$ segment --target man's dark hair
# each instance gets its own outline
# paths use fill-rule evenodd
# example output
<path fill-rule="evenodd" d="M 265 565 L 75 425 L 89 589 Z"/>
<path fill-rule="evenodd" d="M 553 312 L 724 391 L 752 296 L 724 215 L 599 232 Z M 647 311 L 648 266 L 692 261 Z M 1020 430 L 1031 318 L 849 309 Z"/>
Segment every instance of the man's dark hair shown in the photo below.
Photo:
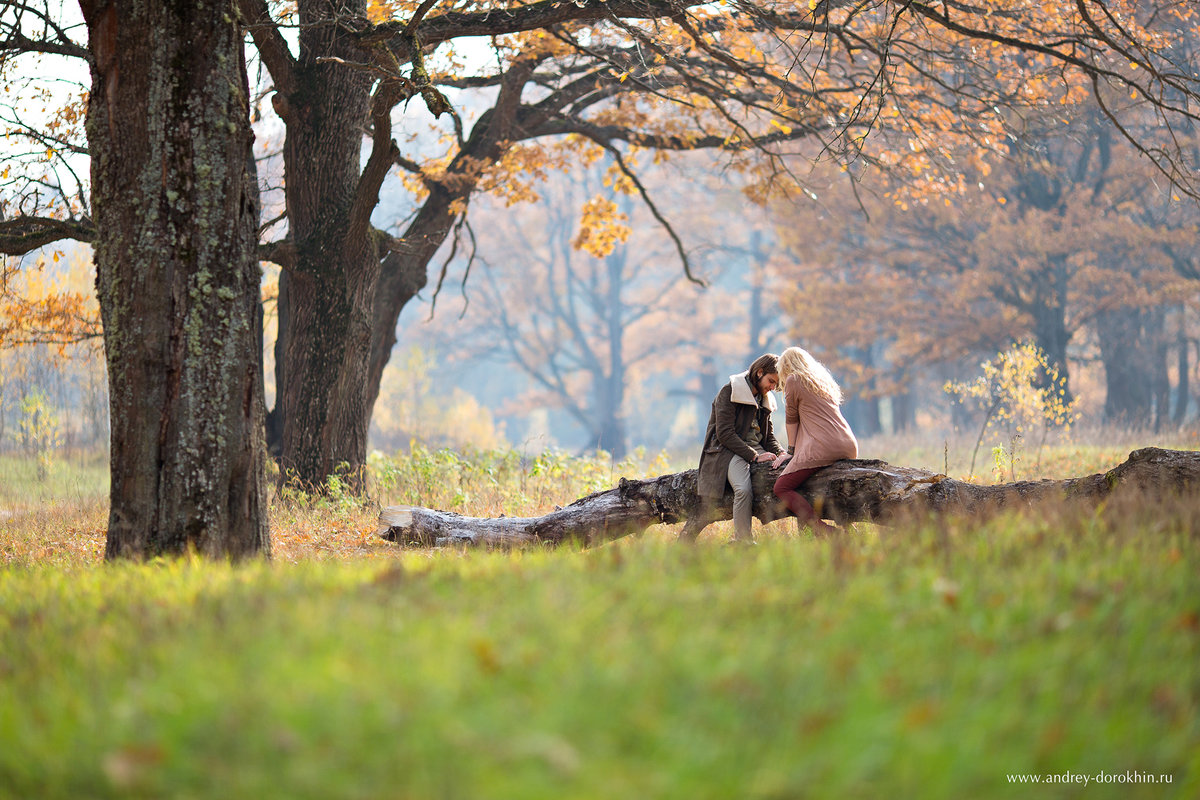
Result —
<path fill-rule="evenodd" d="M 777 358 L 776 354 L 767 353 L 759 357 L 753 362 L 748 371 L 750 378 L 756 388 L 759 379 L 766 374 L 778 373 Z"/>

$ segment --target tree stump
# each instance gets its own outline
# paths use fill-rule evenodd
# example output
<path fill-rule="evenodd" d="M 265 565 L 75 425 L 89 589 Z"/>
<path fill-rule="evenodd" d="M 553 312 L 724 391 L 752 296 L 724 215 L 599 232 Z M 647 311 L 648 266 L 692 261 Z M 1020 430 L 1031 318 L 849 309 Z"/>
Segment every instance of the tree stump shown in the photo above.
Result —
<path fill-rule="evenodd" d="M 1024 481 L 988 486 L 969 483 L 921 469 L 894 466 L 879 460 L 843 460 L 816 472 L 800 489 L 822 517 L 840 524 L 863 521 L 886 524 L 900 518 L 926 514 L 960 514 L 984 516 L 1007 509 L 1066 502 L 1093 506 L 1116 492 L 1137 492 L 1151 499 L 1195 493 L 1200 486 L 1200 452 L 1146 448 L 1133 451 L 1126 461 L 1108 472 L 1061 480 Z M 633 480 L 622 478 L 617 487 L 582 498 L 541 517 L 476 518 L 410 506 L 391 506 L 380 512 L 380 534 L 384 539 L 411 546 L 474 545 L 511 546 L 539 543 L 553 545 L 571 541 L 590 546 L 640 532 L 655 524 L 673 524 L 686 520 L 685 533 L 696 532 L 713 522 L 732 518 L 732 491 L 727 491 L 721 502 L 703 509 L 696 491 L 696 469 L 649 479 Z M 782 470 L 772 470 L 768 464 L 753 464 L 754 514 L 764 524 L 790 515 L 775 497 L 771 487 Z"/>

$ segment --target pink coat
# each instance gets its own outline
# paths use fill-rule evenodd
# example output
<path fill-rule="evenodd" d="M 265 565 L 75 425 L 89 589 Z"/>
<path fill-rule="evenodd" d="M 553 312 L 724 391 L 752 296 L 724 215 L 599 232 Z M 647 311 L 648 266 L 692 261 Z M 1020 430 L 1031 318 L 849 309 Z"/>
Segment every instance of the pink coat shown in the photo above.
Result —
<path fill-rule="evenodd" d="M 808 389 L 797 375 L 788 376 L 784 387 L 787 431 L 795 452 L 782 474 L 799 470 L 826 466 L 842 459 L 858 458 L 858 443 L 838 405 Z"/>

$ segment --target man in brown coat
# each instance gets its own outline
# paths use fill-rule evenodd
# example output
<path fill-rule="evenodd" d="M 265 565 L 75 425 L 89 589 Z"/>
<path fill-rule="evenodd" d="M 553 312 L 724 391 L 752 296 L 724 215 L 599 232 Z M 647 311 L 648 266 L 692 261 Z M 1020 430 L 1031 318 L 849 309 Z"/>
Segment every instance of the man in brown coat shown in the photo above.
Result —
<path fill-rule="evenodd" d="M 753 500 L 750 463 L 772 461 L 782 450 L 773 433 L 771 414 L 777 407 L 772 393 L 778 386 L 778 371 L 775 354 L 765 354 L 754 361 L 746 372 L 733 375 L 714 400 L 699 465 L 697 492 L 701 500 L 699 512 L 689 519 L 680 535 L 682 541 L 693 541 L 712 518 L 706 510 L 723 497 L 727 485 L 732 486 L 734 493 L 733 517 L 736 541 L 752 543 L 751 523 Z"/>

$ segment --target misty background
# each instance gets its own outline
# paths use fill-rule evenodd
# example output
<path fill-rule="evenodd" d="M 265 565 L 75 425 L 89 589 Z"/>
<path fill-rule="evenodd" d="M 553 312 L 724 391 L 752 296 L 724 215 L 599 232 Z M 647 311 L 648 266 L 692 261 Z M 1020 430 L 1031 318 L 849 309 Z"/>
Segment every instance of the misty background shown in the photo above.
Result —
<path fill-rule="evenodd" d="M 803 195 L 765 205 L 746 195 L 743 177 L 709 154 L 693 153 L 638 166 L 646 188 L 685 248 L 691 271 L 704 285 L 689 279 L 671 235 L 604 159 L 547 172 L 521 189 L 521 199 L 484 196 L 473 202 L 468 222 L 434 262 L 442 270 L 404 311 L 371 426 L 371 447 L 392 454 L 417 442 L 429 447 L 609 452 L 617 460 L 639 447 L 689 458 L 698 453 L 712 398 L 723 383 L 761 354 L 800 344 L 828 363 L 846 391 L 845 415 L 860 438 L 905 432 L 934 439 L 974 435 L 984 411 L 954 401 L 945 384 L 978 376 L 981 364 L 1015 341 L 1039 342 L 1039 283 L 1056 282 L 1067 291 L 1046 303 L 1063 316 L 1065 366 L 1080 425 L 1146 430 L 1196 425 L 1197 283 L 1193 274 L 1198 216 L 1192 204 L 1154 199 L 1155 184 L 1129 172 L 1129 160 L 1092 167 L 1081 187 L 1063 179 L 1057 191 L 1069 200 L 1039 211 L 1022 175 L 997 175 L 951 203 L 914 201 L 907 209 L 888 197 L 886 182 L 809 170 Z M 98 339 L 71 346 L 35 344 L 0 351 L 0 448 L 19 451 L 31 412 L 53 416 L 58 446 L 91 448 L 107 442 L 107 401 Z M 90 290 L 90 249 L 79 245 L 27 256 L 29 291 Z M 278 272 L 264 264 L 267 406 L 274 402 L 272 293 Z M 387 197 L 375 214 L 379 225 L 398 224 L 412 210 Z M 1122 210 L 1093 189 L 1095 180 L 1126 183 Z M 608 204 L 609 218 L 588 217 L 597 198 Z M 1063 162 L 1081 156 L 1064 147 Z"/>

